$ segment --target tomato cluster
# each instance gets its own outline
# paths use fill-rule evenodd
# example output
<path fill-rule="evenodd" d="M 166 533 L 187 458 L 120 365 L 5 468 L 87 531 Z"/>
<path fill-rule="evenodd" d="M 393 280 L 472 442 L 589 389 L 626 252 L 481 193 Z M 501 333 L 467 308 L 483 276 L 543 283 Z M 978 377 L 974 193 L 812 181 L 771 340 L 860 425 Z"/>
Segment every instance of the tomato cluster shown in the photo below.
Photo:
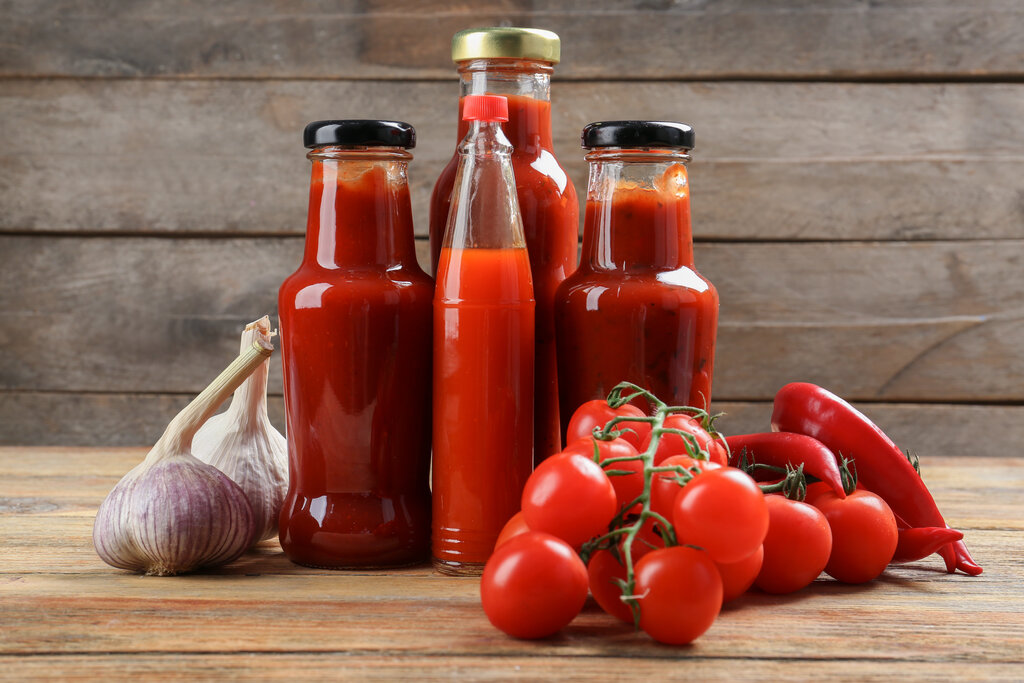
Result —
<path fill-rule="evenodd" d="M 660 643 L 688 644 L 711 626 L 724 603 L 737 598 L 754 585 L 767 593 L 789 593 L 805 587 L 824 571 L 841 582 L 860 583 L 877 577 L 893 559 L 897 546 L 897 524 L 893 513 L 879 496 L 853 487 L 853 479 L 844 462 L 841 471 L 822 460 L 828 449 L 809 437 L 769 439 L 753 434 L 736 442 L 762 450 L 780 444 L 801 447 L 773 457 L 786 464 L 782 481 L 772 481 L 744 455 L 731 454 L 728 441 L 714 430 L 712 417 L 697 409 L 669 407 L 637 386 L 623 383 L 604 401 L 590 401 L 579 408 L 570 421 L 568 448 L 542 462 L 526 482 L 521 509 L 502 530 L 481 581 L 483 611 L 495 626 L 517 638 L 543 638 L 565 627 L 581 610 L 589 593 L 605 612 L 627 623 L 633 623 Z M 649 417 L 628 402 L 641 396 L 657 408 Z M 807 486 L 802 470 L 805 464 L 823 479 Z M 760 486 L 750 474 L 769 480 Z M 804 502 L 773 492 L 786 491 Z"/>
<path fill-rule="evenodd" d="M 660 642 L 679 644 L 691 642 L 710 627 L 725 601 L 740 595 L 752 584 L 761 566 L 762 543 L 768 530 L 769 515 L 765 498 L 751 476 L 727 465 L 727 447 L 705 428 L 706 412 L 670 408 L 637 387 L 626 385 L 614 391 L 609 401 L 591 401 L 578 408 L 569 424 L 569 447 L 542 462 L 527 481 L 522 497 L 522 510 L 513 517 L 499 536 L 494 554 L 485 568 L 481 586 L 483 609 L 493 624 L 511 635 L 527 639 L 548 636 L 568 624 L 583 607 L 588 591 L 606 612 L 641 629 Z M 655 416 L 647 416 L 628 402 L 642 395 L 659 407 Z"/>

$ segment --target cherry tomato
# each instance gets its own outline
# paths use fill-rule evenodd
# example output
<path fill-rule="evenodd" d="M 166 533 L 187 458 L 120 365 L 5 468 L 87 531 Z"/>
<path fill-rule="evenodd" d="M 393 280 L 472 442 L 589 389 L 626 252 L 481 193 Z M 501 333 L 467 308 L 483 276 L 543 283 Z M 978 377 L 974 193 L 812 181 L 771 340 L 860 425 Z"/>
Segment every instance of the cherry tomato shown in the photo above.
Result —
<path fill-rule="evenodd" d="M 605 471 L 629 471 L 629 475 L 608 475 L 616 493 L 619 508 L 636 499 L 643 491 L 644 486 L 643 473 L 643 464 L 635 447 L 630 443 L 621 437 L 607 442 L 588 437 L 572 442 L 562 453 L 577 453 L 593 460 L 596 443 L 599 461 Z M 603 465 L 608 459 L 621 457 L 632 457 L 637 459 Z"/>
<path fill-rule="evenodd" d="M 587 566 L 589 581 L 590 591 L 598 605 L 607 613 L 627 623 L 634 623 L 632 612 L 628 605 L 621 600 L 622 591 L 615 579 L 626 581 L 626 569 L 611 551 L 602 549 L 593 554 Z"/>
<path fill-rule="evenodd" d="M 507 522 L 499 534 L 495 544 L 495 549 L 510 539 L 525 532 L 530 531 L 530 529 L 526 522 L 522 511 L 519 511 Z"/>
<path fill-rule="evenodd" d="M 815 500 L 822 495 L 833 491 L 830 485 L 825 482 L 820 481 L 818 482 L 814 482 L 807 485 L 804 501 L 805 502 L 811 505 L 815 505 Z"/>
<path fill-rule="evenodd" d="M 691 642 L 710 628 L 721 608 L 723 591 L 721 578 L 715 565 L 706 552 L 686 546 L 675 546 L 653 551 L 645 556 L 635 567 L 635 588 L 640 608 L 640 628 L 657 641 L 669 644 L 683 644 Z"/>
<path fill-rule="evenodd" d="M 612 418 L 622 416 L 645 417 L 643 411 L 630 404 L 626 404 L 617 409 L 612 409 L 606 401 L 598 399 L 586 402 L 575 411 L 567 427 L 567 443 L 571 444 L 578 439 L 592 436 L 594 427 L 603 428 Z M 648 422 L 627 422 L 616 424 L 616 429 L 624 430 L 621 437 L 637 448 L 650 433 L 651 428 Z"/>
<path fill-rule="evenodd" d="M 604 532 L 617 511 L 617 501 L 614 487 L 602 468 L 590 458 L 574 453 L 559 453 L 542 461 L 527 480 L 522 496 L 522 511 L 529 529 L 551 533 L 575 547 Z"/>
<path fill-rule="evenodd" d="M 680 476 L 672 472 L 656 473 L 652 478 L 651 489 L 651 510 L 660 514 L 671 522 L 673 511 L 673 506 L 676 498 L 682 490 L 682 486 L 675 480 Z M 670 456 L 660 463 L 660 467 L 678 466 L 687 469 L 696 468 L 702 471 L 708 471 L 721 467 L 716 463 L 709 461 L 699 461 L 685 455 Z"/>
<path fill-rule="evenodd" d="M 746 592 L 753 584 L 761 569 L 764 555 L 763 546 L 759 546 L 755 552 L 737 562 L 725 564 L 716 562 L 723 585 L 723 603 L 729 602 Z"/>
<path fill-rule="evenodd" d="M 761 545 L 768 530 L 768 512 L 764 495 L 751 477 L 736 468 L 726 467 L 705 472 L 691 480 L 677 496 L 674 502 L 671 519 L 679 542 L 698 546 L 706 550 L 715 562 L 728 563 L 738 562 L 756 551 Z"/>
<path fill-rule="evenodd" d="M 813 506 L 777 495 L 765 496 L 769 514 L 769 527 L 763 543 L 764 553 L 763 564 L 755 583 L 762 591 L 779 594 L 790 593 L 809 585 L 824 569 L 828 561 L 832 546 L 832 537 L 828 522 L 822 513 Z"/>
<path fill-rule="evenodd" d="M 841 500 L 832 490 L 820 494 L 813 503 L 824 515 L 828 521 L 833 539 L 831 553 L 824 571 L 839 581 L 847 583 L 862 583 L 878 577 L 893 558 L 898 541 L 898 529 L 894 515 L 883 499 L 871 492 L 858 490 Z"/>
<path fill-rule="evenodd" d="M 547 637 L 565 626 L 581 611 L 587 596 L 588 578 L 587 569 L 573 549 L 562 540 L 545 533 L 530 531 L 512 538 L 497 548 L 485 566 L 481 582 L 481 596 L 484 612 L 493 625 L 511 636 L 527 639 Z"/>
<path fill-rule="evenodd" d="M 694 436 L 699 447 L 707 453 L 710 460 L 724 466 L 728 464 L 728 457 L 725 448 L 702 427 L 700 421 L 689 415 L 675 414 L 667 417 L 664 422 L 664 427 L 680 430 Z M 668 457 L 675 455 L 690 455 L 688 447 L 692 447 L 691 443 L 682 436 L 671 433 L 661 434 L 654 457 L 654 462 L 657 466 Z M 652 439 L 652 435 L 648 434 L 639 447 L 640 452 L 646 451 Z"/>

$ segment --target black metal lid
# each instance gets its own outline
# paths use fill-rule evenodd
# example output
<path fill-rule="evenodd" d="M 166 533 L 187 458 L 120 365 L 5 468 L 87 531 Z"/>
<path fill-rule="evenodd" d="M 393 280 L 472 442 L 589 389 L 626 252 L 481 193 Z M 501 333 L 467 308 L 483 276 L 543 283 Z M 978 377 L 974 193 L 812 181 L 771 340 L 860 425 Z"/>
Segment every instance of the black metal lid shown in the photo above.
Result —
<path fill-rule="evenodd" d="M 410 149 L 415 147 L 416 136 L 414 127 L 405 122 L 384 120 L 325 120 L 311 122 L 305 127 L 303 135 L 304 146 L 310 149 L 324 145 L 383 146 L 399 147 Z"/>
<path fill-rule="evenodd" d="M 689 125 L 677 122 L 633 120 L 629 121 L 610 121 L 589 123 L 582 131 L 582 146 L 589 149 L 607 147 L 638 148 L 679 148 L 689 150 L 694 148 L 694 131 Z"/>

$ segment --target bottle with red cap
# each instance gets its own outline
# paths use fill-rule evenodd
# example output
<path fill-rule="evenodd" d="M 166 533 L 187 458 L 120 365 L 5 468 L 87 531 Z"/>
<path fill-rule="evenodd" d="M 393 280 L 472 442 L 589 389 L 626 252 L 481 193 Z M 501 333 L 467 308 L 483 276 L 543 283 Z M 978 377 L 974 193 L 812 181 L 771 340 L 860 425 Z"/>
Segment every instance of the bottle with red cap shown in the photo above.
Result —
<path fill-rule="evenodd" d="M 463 99 L 463 118 L 470 124 L 459 149 L 459 162 L 438 267 L 434 301 L 433 468 L 433 512 L 432 551 L 435 568 L 445 574 L 480 574 L 503 525 L 519 509 L 522 489 L 533 465 L 534 318 L 536 305 L 511 161 L 512 146 L 499 125 L 508 119 L 507 98 L 497 95 L 470 95 Z"/>

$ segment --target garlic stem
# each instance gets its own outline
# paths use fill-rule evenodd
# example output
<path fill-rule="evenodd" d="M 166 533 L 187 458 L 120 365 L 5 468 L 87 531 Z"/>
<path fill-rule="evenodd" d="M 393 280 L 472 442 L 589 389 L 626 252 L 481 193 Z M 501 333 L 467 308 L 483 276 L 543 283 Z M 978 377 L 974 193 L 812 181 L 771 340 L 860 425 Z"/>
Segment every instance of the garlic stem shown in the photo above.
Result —
<path fill-rule="evenodd" d="M 245 382 L 236 390 L 234 398 L 229 407 L 229 413 L 233 421 L 244 428 L 261 421 L 269 421 L 266 392 L 269 373 L 269 362 L 265 362 L 254 370 L 249 380 Z M 270 330 L 269 315 L 247 325 L 241 335 L 240 353 L 258 339 L 269 339 L 275 333 Z"/>
<path fill-rule="evenodd" d="M 254 371 L 260 364 L 264 364 L 273 351 L 273 346 L 268 342 L 257 338 L 246 349 L 170 422 L 157 443 L 147 456 L 145 462 L 152 463 L 162 458 L 168 453 L 189 452 L 194 435 L 202 425 L 215 413 L 218 408 Z"/>

